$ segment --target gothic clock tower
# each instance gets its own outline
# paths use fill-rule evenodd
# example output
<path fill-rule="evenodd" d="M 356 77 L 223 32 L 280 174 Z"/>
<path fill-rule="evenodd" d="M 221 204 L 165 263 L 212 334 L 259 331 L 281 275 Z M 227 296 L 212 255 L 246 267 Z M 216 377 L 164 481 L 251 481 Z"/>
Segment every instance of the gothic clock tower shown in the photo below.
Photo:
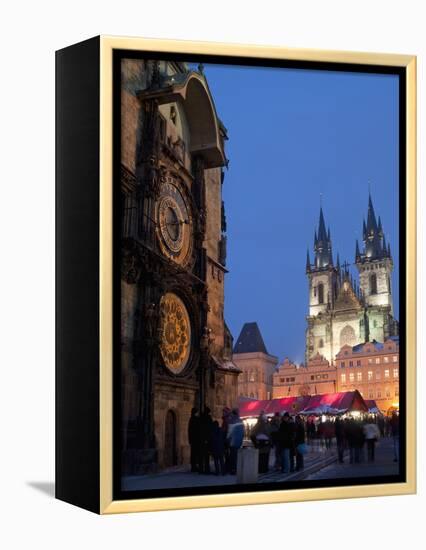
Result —
<path fill-rule="evenodd" d="M 232 362 L 232 339 L 224 320 L 224 278 L 226 274 L 226 220 L 221 196 L 224 177 L 226 130 L 218 117 L 203 71 L 190 71 L 184 63 L 129 60 L 122 60 L 121 192 L 122 196 L 121 285 L 122 453 L 123 473 L 138 473 L 166 466 L 189 462 L 187 427 L 192 407 L 202 410 L 208 406 L 216 418 L 220 418 L 224 406 L 234 407 L 237 402 L 237 377 L 240 371 Z"/>

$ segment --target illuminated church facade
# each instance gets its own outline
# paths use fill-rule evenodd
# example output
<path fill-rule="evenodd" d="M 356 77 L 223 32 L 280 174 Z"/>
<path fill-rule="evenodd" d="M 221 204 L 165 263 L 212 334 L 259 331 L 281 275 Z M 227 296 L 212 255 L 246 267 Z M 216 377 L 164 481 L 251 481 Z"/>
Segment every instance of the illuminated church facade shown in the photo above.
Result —
<path fill-rule="evenodd" d="M 309 310 L 307 318 L 305 364 L 318 354 L 326 358 L 330 363 L 334 363 L 336 356 L 343 346 L 353 346 L 367 342 L 383 342 L 400 333 L 398 323 L 394 317 L 391 278 L 393 263 L 390 247 L 385 238 L 380 217 L 376 218 L 372 200 L 369 195 L 367 218 L 363 223 L 363 245 L 361 249 L 357 240 L 355 247 L 355 266 L 358 272 L 358 281 L 351 275 L 347 263 L 340 265 L 339 254 L 334 264 L 330 229 L 326 227 L 323 211 L 320 207 L 319 223 L 314 238 L 314 262 L 311 264 L 309 249 L 307 253 L 306 272 L 309 284 Z"/>

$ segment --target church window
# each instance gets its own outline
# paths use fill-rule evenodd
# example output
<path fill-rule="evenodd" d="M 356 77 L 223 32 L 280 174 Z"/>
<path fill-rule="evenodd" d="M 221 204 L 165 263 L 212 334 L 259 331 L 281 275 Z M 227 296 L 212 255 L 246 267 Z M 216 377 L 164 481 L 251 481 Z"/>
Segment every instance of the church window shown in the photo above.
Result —
<path fill-rule="evenodd" d="M 355 330 L 350 326 L 348 325 L 344 327 L 340 333 L 340 347 L 342 347 L 346 345 L 353 346 L 356 342 Z"/>
<path fill-rule="evenodd" d="M 377 294 L 377 276 L 376 274 L 372 274 L 370 277 L 370 295 Z"/>
<path fill-rule="evenodd" d="M 398 378 L 399 373 L 397 368 L 394 368 L 393 371 L 393 376 L 394 378 Z"/>
<path fill-rule="evenodd" d="M 373 378 L 373 373 L 372 371 L 368 371 L 368 379 L 370 382 Z"/>
<path fill-rule="evenodd" d="M 324 287 L 323 283 L 320 283 L 318 286 L 318 302 L 319 304 L 323 304 L 324 302 Z"/>
<path fill-rule="evenodd" d="M 362 381 L 362 374 L 363 373 L 359 372 L 357 374 L 357 381 L 360 382 Z"/>
<path fill-rule="evenodd" d="M 342 384 L 345 384 L 346 382 L 346 374 L 341 374 L 341 380 Z"/>
<path fill-rule="evenodd" d="M 384 372 L 384 376 L 385 378 L 389 378 L 390 374 L 389 368 L 388 370 L 387 368 Z"/>
<path fill-rule="evenodd" d="M 319 340 L 319 348 L 323 348 L 324 346 L 324 342 L 322 338 Z"/>

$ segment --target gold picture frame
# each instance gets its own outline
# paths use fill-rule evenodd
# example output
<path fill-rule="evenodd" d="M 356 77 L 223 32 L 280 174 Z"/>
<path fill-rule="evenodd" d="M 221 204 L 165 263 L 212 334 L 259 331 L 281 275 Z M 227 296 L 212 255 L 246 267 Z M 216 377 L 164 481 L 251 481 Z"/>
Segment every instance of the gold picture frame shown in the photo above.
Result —
<path fill-rule="evenodd" d="M 264 46 L 105 36 L 100 36 L 99 42 L 99 306 L 99 483 L 96 488 L 99 492 L 99 504 L 98 513 L 104 514 L 257 504 L 408 494 L 416 492 L 416 56 L 408 55 L 299 49 L 271 46 Z M 113 56 L 115 50 L 185 54 L 223 56 L 243 58 L 350 64 L 390 66 L 404 69 L 406 77 L 406 280 L 405 300 L 406 316 L 406 481 L 398 483 L 343 486 L 220 494 L 121 500 L 113 500 L 113 300 L 113 107 Z M 58 494 L 59 498 L 72 502 L 72 498 Z"/>

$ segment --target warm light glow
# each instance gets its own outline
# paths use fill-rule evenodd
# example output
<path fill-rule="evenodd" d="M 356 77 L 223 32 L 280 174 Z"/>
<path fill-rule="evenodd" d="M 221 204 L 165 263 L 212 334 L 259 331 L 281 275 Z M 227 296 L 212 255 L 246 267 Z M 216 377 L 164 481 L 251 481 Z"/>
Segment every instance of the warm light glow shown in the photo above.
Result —
<path fill-rule="evenodd" d="M 352 411 L 351 413 L 354 418 L 357 418 L 361 416 L 361 415 L 360 411 Z"/>

